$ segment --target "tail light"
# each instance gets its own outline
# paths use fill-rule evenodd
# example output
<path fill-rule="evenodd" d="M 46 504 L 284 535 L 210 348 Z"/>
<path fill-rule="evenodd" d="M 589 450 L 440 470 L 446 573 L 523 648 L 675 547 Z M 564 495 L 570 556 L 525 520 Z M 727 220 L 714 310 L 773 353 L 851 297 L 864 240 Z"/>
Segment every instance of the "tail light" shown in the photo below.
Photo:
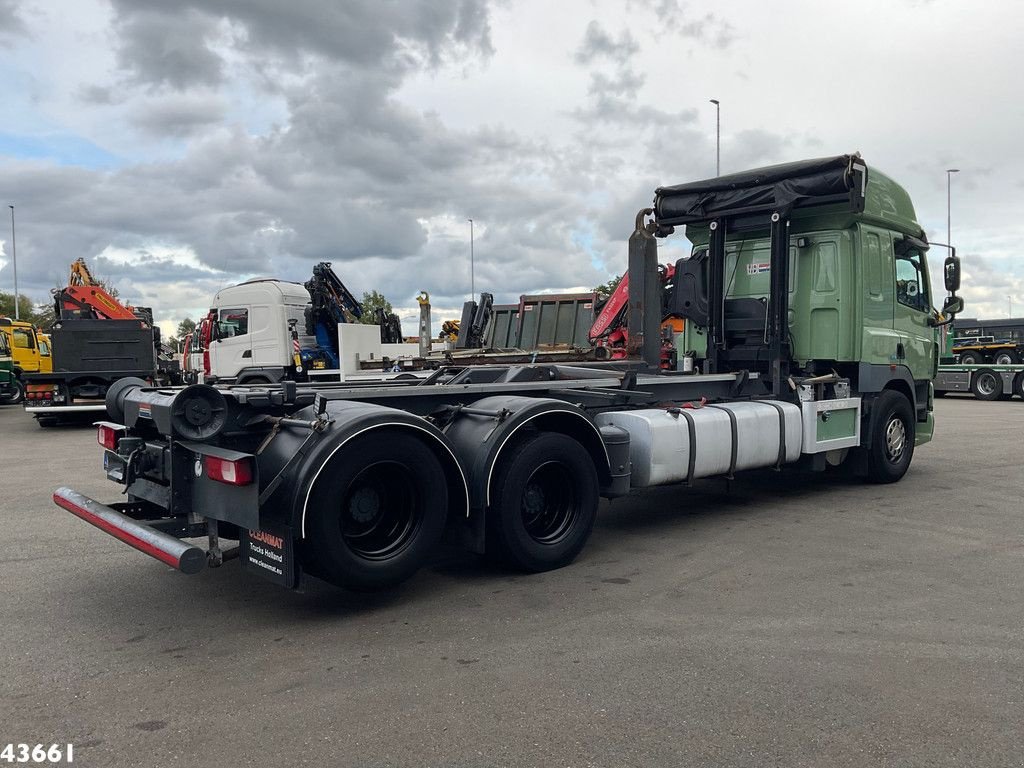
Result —
<path fill-rule="evenodd" d="M 107 450 L 116 451 L 119 433 L 122 431 L 108 424 L 101 423 L 97 425 L 97 442 Z"/>
<path fill-rule="evenodd" d="M 204 459 L 204 464 L 207 476 L 211 479 L 227 484 L 240 486 L 252 484 L 253 480 L 252 464 L 249 458 L 230 460 L 207 455 Z"/>

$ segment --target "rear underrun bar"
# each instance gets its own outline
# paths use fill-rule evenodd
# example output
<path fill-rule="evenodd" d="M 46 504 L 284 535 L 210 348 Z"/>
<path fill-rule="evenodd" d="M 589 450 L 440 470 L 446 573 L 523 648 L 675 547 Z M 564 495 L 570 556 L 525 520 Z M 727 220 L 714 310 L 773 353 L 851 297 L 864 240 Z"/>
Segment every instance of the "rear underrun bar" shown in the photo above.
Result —
<path fill-rule="evenodd" d="M 202 570 L 207 564 L 207 554 L 201 549 L 137 521 L 118 511 L 66 487 L 60 487 L 53 493 L 53 500 L 57 505 L 134 548 L 186 574 L 195 574 Z"/>

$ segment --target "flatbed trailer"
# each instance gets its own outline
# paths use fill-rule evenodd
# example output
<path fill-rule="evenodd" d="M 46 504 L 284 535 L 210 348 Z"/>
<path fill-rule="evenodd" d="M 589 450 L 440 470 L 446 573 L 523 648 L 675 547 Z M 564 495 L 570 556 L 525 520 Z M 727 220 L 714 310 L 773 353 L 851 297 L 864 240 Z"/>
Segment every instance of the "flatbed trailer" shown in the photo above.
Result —
<path fill-rule="evenodd" d="M 778 166 L 657 190 L 654 207 L 640 211 L 629 244 L 628 358 L 622 362 L 448 365 L 425 377 L 361 383 L 151 387 L 141 380 L 121 379 L 106 392 L 108 420 L 97 425 L 105 475 L 122 489 L 126 500 L 105 505 L 66 487 L 54 492 L 54 503 L 134 547 L 187 574 L 237 558 L 248 571 L 293 589 L 311 575 L 345 588 L 382 589 L 412 576 L 442 536 L 531 573 L 565 566 L 582 550 L 594 525 L 598 501 L 658 485 L 685 484 L 751 469 L 803 465 L 816 471 L 843 464 L 876 483 L 901 480 L 917 447 L 933 436 L 932 385 L 940 320 L 931 310 L 924 235 L 905 191 L 854 154 Z M 674 288 L 667 298 L 659 272 L 657 240 L 686 224 L 694 253 L 676 263 Z M 662 370 L 662 322 L 666 314 L 685 319 L 684 372 Z M 959 260 L 952 254 L 944 263 L 947 317 L 959 312 Z"/>
<path fill-rule="evenodd" d="M 934 385 L 936 395 L 942 396 L 948 393 L 970 393 L 977 399 L 986 401 L 1011 398 L 1015 395 L 1024 398 L 1024 365 L 972 364 L 946 364 L 939 366 Z"/>

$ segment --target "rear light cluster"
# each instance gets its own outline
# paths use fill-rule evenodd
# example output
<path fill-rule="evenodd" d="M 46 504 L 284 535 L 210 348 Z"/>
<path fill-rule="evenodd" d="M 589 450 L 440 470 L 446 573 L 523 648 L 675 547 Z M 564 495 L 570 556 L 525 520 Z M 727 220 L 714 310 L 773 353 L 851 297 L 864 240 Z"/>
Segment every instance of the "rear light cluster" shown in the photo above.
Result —
<path fill-rule="evenodd" d="M 110 425 L 101 423 L 97 425 L 97 442 L 107 450 L 116 451 L 119 435 L 122 430 L 114 427 Z"/>
<path fill-rule="evenodd" d="M 26 388 L 26 399 L 33 401 L 47 401 L 52 402 L 55 397 L 57 389 L 56 385 L 42 384 L 28 384 Z"/>
<path fill-rule="evenodd" d="M 248 458 L 229 460 L 208 455 L 204 459 L 204 465 L 207 476 L 213 480 L 232 485 L 241 486 L 248 485 L 253 482 L 252 461 Z"/>

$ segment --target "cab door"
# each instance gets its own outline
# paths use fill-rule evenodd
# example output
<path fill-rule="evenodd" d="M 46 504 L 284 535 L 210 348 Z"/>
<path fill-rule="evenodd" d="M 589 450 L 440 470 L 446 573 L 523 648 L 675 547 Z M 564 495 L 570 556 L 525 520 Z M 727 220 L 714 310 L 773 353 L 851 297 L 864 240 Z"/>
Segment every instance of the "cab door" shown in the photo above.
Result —
<path fill-rule="evenodd" d="M 243 369 L 252 366 L 252 338 L 249 330 L 250 306 L 219 309 L 214 323 L 212 340 L 209 346 L 211 374 L 220 378 L 233 378 Z"/>
<path fill-rule="evenodd" d="M 935 330 L 931 324 L 932 306 L 926 258 L 919 247 L 902 238 L 894 237 L 894 265 L 895 284 L 894 329 L 900 334 L 902 363 L 908 367 L 914 381 L 930 380 L 935 372 L 937 350 Z"/>
<path fill-rule="evenodd" d="M 32 327 L 15 325 L 11 329 L 11 334 L 14 362 L 23 371 L 27 373 L 40 373 L 40 358 L 35 333 Z"/>

